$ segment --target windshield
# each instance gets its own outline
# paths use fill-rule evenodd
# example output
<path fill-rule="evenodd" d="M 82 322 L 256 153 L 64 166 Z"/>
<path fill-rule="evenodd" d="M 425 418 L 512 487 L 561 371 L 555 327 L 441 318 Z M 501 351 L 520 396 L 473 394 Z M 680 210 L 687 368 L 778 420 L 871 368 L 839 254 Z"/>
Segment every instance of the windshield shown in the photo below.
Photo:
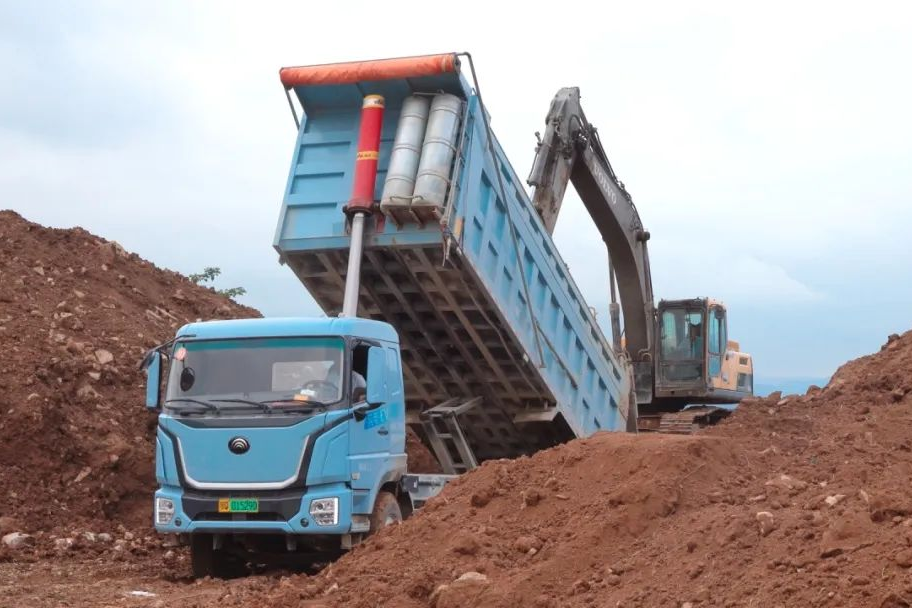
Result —
<path fill-rule="evenodd" d="M 193 400 L 216 403 L 221 409 L 238 408 L 249 408 L 256 403 L 287 400 L 316 401 L 326 405 L 338 402 L 342 397 L 345 342 L 340 338 L 269 338 L 265 339 L 239 339 L 178 342 L 174 347 L 170 366 L 166 401 L 173 401 L 172 406 L 178 408 L 193 407 Z M 247 400 L 252 403 L 218 401 L 223 400 Z"/>
<path fill-rule="evenodd" d="M 664 310 L 662 314 L 661 341 L 662 356 L 665 361 L 702 360 L 704 355 L 704 336 L 703 313 L 698 309 L 673 308 Z"/>

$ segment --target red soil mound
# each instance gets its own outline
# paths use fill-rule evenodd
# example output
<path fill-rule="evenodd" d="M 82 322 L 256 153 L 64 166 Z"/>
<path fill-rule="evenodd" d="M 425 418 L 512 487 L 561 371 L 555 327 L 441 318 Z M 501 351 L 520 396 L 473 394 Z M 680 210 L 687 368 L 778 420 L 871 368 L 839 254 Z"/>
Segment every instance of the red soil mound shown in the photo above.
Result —
<path fill-rule="evenodd" d="M 154 485 L 153 454 L 155 417 L 145 411 L 142 401 L 144 378 L 137 365 L 146 349 L 169 338 L 178 326 L 198 318 L 259 316 L 258 311 L 239 305 L 170 271 L 162 270 L 117 245 L 78 228 L 66 230 L 48 229 L 27 221 L 12 211 L 0 211 L 0 479 L 1 515 L 14 520 L 3 527 L 29 531 L 90 520 L 103 529 L 105 520 L 145 529 L 151 525 L 151 495 Z"/>
<path fill-rule="evenodd" d="M 317 575 L 286 577 L 274 588 L 255 580 L 219 600 L 221 605 L 257 601 L 257 605 L 376 606 L 869 606 L 912 606 L 912 500 L 909 489 L 912 473 L 912 332 L 891 339 L 881 352 L 844 365 L 825 389 L 812 388 L 807 395 L 748 400 L 725 423 L 694 437 L 604 434 L 514 461 L 490 462 L 460 479 L 405 524 L 385 531 Z"/>

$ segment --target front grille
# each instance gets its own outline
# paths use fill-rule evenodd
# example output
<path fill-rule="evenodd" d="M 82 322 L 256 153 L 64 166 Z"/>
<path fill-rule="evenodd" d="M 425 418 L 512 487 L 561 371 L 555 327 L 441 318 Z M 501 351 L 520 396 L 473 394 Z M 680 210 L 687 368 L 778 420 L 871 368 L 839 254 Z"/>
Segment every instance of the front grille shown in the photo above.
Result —
<path fill-rule="evenodd" d="M 197 520 L 208 521 L 287 521 L 279 513 L 229 513 L 207 512 L 201 512 L 196 517 Z"/>

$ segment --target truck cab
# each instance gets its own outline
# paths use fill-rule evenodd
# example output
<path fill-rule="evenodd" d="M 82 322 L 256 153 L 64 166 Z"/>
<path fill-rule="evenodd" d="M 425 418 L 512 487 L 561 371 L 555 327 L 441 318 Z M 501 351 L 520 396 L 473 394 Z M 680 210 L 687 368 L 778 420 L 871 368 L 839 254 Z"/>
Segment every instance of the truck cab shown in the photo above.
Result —
<path fill-rule="evenodd" d="M 388 323 L 355 318 L 319 318 L 315 319 L 255 319 L 193 323 L 182 327 L 171 342 L 149 352 L 144 362 L 148 375 L 146 407 L 159 411 L 156 445 L 156 476 L 159 487 L 154 496 L 154 525 L 158 532 L 188 535 L 195 575 L 229 576 L 255 556 L 260 561 L 297 556 L 308 561 L 334 557 L 380 526 L 399 520 L 412 509 L 408 494 L 399 490 L 406 470 L 404 396 L 398 335 Z"/>

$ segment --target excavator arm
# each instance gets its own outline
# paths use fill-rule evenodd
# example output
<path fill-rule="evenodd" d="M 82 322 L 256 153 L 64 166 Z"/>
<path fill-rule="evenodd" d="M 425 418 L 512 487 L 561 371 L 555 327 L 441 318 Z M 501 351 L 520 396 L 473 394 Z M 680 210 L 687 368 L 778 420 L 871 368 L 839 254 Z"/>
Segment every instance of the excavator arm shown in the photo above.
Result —
<path fill-rule="evenodd" d="M 595 127 L 588 122 L 580 104 L 580 92 L 576 86 L 560 89 L 553 100 L 547 116 L 544 136 L 539 138 L 532 170 L 527 182 L 533 189 L 533 202 L 549 233 L 553 231 L 568 183 L 572 183 L 592 218 L 608 250 L 613 294 L 615 277 L 624 315 L 624 331 L 626 350 L 637 368 L 638 392 L 646 380 L 642 375 L 648 372 L 651 385 L 651 356 L 654 338 L 654 301 L 647 245 L 650 234 L 644 228 L 631 197 L 614 172 L 602 146 Z M 615 336 L 615 347 L 619 349 L 618 336 Z"/>

